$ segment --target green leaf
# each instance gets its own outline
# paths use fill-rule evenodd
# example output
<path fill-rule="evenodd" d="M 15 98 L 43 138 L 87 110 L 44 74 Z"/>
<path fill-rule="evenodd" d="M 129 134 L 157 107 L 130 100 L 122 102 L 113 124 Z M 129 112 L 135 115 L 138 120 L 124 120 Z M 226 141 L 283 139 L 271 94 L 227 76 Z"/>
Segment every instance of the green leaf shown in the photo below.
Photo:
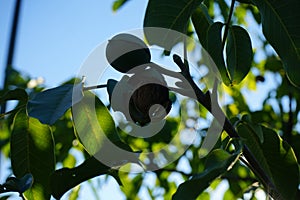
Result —
<path fill-rule="evenodd" d="M 199 40 L 202 46 L 206 49 L 207 49 L 207 42 L 206 44 L 207 39 L 207 35 L 208 29 L 211 24 L 213 24 L 213 20 L 211 18 L 208 13 L 207 7 L 203 4 L 201 4 L 194 12 L 192 15 L 192 22 L 193 24 Z"/>
<path fill-rule="evenodd" d="M 72 113 L 76 131 L 79 138 L 89 154 L 101 159 L 105 164 L 116 167 L 124 164 L 130 162 L 138 163 L 138 154 L 133 153 L 130 147 L 126 144 L 122 142 L 120 138 L 114 122 L 106 106 L 102 103 L 100 99 L 90 92 L 85 92 L 85 95 L 81 102 L 78 103 L 72 107 Z M 125 151 L 121 151 L 120 148 L 124 150 Z"/>
<path fill-rule="evenodd" d="M 249 168 L 242 163 L 237 163 L 237 164 L 233 166 L 232 170 L 231 170 L 222 176 L 222 178 L 227 179 L 227 180 L 229 184 L 229 189 L 232 193 L 233 197 L 228 199 L 236 199 L 243 198 L 244 194 L 244 193 L 248 193 L 250 190 L 254 190 L 250 188 L 255 186 L 253 184 L 257 182 L 257 180 L 254 175 Z"/>
<path fill-rule="evenodd" d="M 207 50 L 211 57 L 215 63 L 219 71 L 223 81 L 225 85 L 230 85 L 230 81 L 226 67 L 223 54 L 222 40 L 221 36 L 223 24 L 220 22 L 215 22 L 209 27 L 207 35 Z"/>
<path fill-rule="evenodd" d="M 2 96 L 0 98 L 0 104 L 1 104 L 7 101 L 12 100 L 19 100 L 20 102 L 27 103 L 28 97 L 28 96 L 25 90 L 20 88 L 16 88 L 18 89 L 11 90 L 6 93 Z"/>
<path fill-rule="evenodd" d="M 103 144 L 106 137 L 112 141 L 118 141 L 120 140 L 116 129 L 115 124 L 106 106 L 102 103 L 100 99 L 96 97 L 93 93 L 87 91 L 84 93 L 84 97 L 82 101 L 72 107 L 72 113 L 76 131 L 80 140 L 90 154 L 93 155 L 100 150 Z"/>
<path fill-rule="evenodd" d="M 251 67 L 252 60 L 253 56 L 252 47 L 250 37 L 247 31 L 241 27 L 239 26 L 233 26 L 229 28 L 229 32 L 228 37 L 226 49 L 227 59 L 227 65 L 231 83 L 233 85 L 240 83 L 245 77 L 248 73 Z"/>
<path fill-rule="evenodd" d="M 15 100 L 19 101 L 19 102 L 15 109 L 12 110 L 6 113 L 2 113 L 0 114 L 0 118 L 1 118 L 7 114 L 10 113 L 16 113 L 18 110 L 26 105 L 28 101 L 28 96 L 25 90 L 20 88 L 16 88 L 18 89 L 11 90 L 7 92 L 2 96 L 0 98 L 0 105 L 6 102 L 11 100 Z"/>
<path fill-rule="evenodd" d="M 144 21 L 144 28 L 150 27 L 165 28 L 163 29 L 145 29 L 145 33 L 147 41 L 152 45 L 156 44 L 165 48 L 165 49 L 170 51 L 172 47 L 184 38 L 178 38 L 179 35 L 169 30 L 177 31 L 181 33 L 186 34 L 188 22 L 194 10 L 201 4 L 202 0 L 163 0 L 165 1 L 157 0 L 149 0 L 147 7 L 145 16 Z"/>
<path fill-rule="evenodd" d="M 113 3 L 113 4 L 112 8 L 114 12 L 118 10 L 123 6 L 126 4 L 124 3 L 126 3 L 130 0 L 115 0 Z"/>
<path fill-rule="evenodd" d="M 70 150 L 73 146 L 73 142 L 76 138 L 75 134 L 74 133 L 74 127 L 72 126 L 71 113 L 70 111 L 67 111 L 59 120 L 55 122 L 55 123 L 52 127 L 54 140 L 55 142 L 55 148 L 56 162 L 64 162 L 65 158 L 71 155 L 69 153 Z"/>
<path fill-rule="evenodd" d="M 82 87 L 82 83 L 80 83 L 75 85 L 69 84 L 64 85 L 54 88 L 46 90 L 42 92 L 38 93 L 31 99 L 29 101 L 27 105 L 28 113 L 29 116 L 39 119 L 41 123 L 52 125 L 73 105 L 79 102 L 83 98 Z"/>
<path fill-rule="evenodd" d="M 120 176 L 125 186 L 120 188 L 125 195 L 126 197 L 126 199 L 138 200 L 136 193 L 137 194 L 138 194 L 142 185 L 143 181 L 143 177 L 141 173 L 133 177 L 133 178 L 125 174 L 120 171 Z"/>
<path fill-rule="evenodd" d="M 273 196 L 274 198 L 283 199 L 294 199 L 297 191 L 298 186 L 299 174 L 297 160 L 294 153 L 293 149 L 289 145 L 289 144 L 282 140 L 276 132 L 271 129 L 262 126 L 262 129 L 264 140 L 261 144 L 258 137 L 250 128 L 243 124 L 238 125 L 238 133 L 251 152 L 253 154 L 260 165 L 272 182 L 276 188 L 265 188 L 270 190 L 270 194 L 276 195 L 280 194 L 282 196 Z"/>
<path fill-rule="evenodd" d="M 48 126 L 42 124 L 36 119 L 28 117 L 24 110 L 19 111 L 15 117 L 14 122 L 11 138 L 11 160 L 12 168 L 14 173 L 17 178 L 22 178 L 25 174 L 29 173 L 33 175 L 34 179 L 34 183 L 32 187 L 25 192 L 25 196 L 31 199 L 50 199 L 50 190 L 49 186 L 50 174 L 54 171 L 55 167 L 54 148 L 54 144 L 51 131 Z"/>
<path fill-rule="evenodd" d="M 265 62 L 264 67 L 265 70 L 269 70 L 273 72 L 277 72 L 281 70 L 282 68 L 283 70 L 283 65 L 281 61 L 278 57 L 274 56 L 270 56 L 270 58 L 269 56 Z"/>
<path fill-rule="evenodd" d="M 300 28 L 299 24 L 300 14 L 300 0 L 288 0 L 284 1 L 272 0 L 253 0 L 259 10 L 261 14 L 262 20 L 263 32 L 266 38 L 275 50 L 283 62 L 285 70 L 291 82 L 300 87 L 300 72 L 299 68 L 300 64 Z"/>
<path fill-rule="evenodd" d="M 87 180 L 103 174 L 107 174 L 109 172 L 110 168 L 104 165 L 96 159 L 93 157 L 89 157 L 91 158 L 86 159 L 83 163 L 78 166 L 74 168 L 63 168 L 55 171 L 51 176 L 51 184 L 50 182 L 52 193 L 51 193 L 56 199 L 60 199 L 66 192 L 74 187 L 79 184 Z"/>
<path fill-rule="evenodd" d="M 6 84 L 11 86 L 15 86 L 19 88 L 27 88 L 27 83 L 31 80 L 27 77 L 22 76 L 20 72 L 12 67 L 13 66 L 8 66 L 7 70 L 6 71 L 7 82 Z"/>
<path fill-rule="evenodd" d="M 164 126 L 163 127 L 158 133 L 150 137 L 144 139 L 150 144 L 157 143 L 162 143 L 169 144 L 175 135 L 178 133 L 180 121 L 178 118 L 170 118 L 172 117 L 168 118 L 167 119 Z"/>
<path fill-rule="evenodd" d="M 207 157 L 207 159 L 205 165 L 205 170 L 201 173 L 192 177 L 190 180 L 186 181 L 180 185 L 179 186 L 176 192 L 173 196 L 172 200 L 180 200 L 185 199 L 190 200 L 195 199 L 209 186 L 212 181 L 222 174 L 228 171 L 229 169 L 235 162 L 239 156 L 239 152 L 232 154 L 232 155 L 225 151 L 221 149 L 214 149 Z"/>
<path fill-rule="evenodd" d="M 257 136 L 261 144 L 264 140 L 263 133 L 261 125 L 257 124 L 258 123 L 253 123 L 251 120 L 251 116 L 246 114 L 244 115 L 243 115 L 241 119 L 243 124 L 247 127 L 251 132 Z"/>

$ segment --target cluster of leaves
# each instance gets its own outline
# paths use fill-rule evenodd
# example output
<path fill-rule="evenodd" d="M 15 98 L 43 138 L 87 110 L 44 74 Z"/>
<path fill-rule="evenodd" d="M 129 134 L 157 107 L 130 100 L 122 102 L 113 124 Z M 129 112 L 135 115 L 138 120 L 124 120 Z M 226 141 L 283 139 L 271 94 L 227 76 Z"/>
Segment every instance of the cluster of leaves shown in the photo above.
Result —
<path fill-rule="evenodd" d="M 29 199 L 50 199 L 51 195 L 58 199 L 68 191 L 74 187 L 69 199 L 76 199 L 79 191 L 75 186 L 91 178 L 101 175 L 110 175 L 116 179 L 127 198 L 138 199 L 138 193 L 145 188 L 151 198 L 162 196 L 166 199 L 210 199 L 209 191 L 214 190 L 224 179 L 230 185 L 224 195 L 224 199 L 232 199 L 243 198 L 245 193 L 250 193 L 255 200 L 256 191 L 263 189 L 267 195 L 271 195 L 275 199 L 296 199 L 300 197 L 299 186 L 300 135 L 297 126 L 297 118 L 300 110 L 299 93 L 300 77 L 296 67 L 300 65 L 299 41 L 300 31 L 298 23 L 300 3 L 296 0 L 280 1 L 265 0 L 261 1 L 232 1 L 230 6 L 227 1 L 197 0 L 149 0 L 144 21 L 144 27 L 160 27 L 174 30 L 184 33 L 192 32 L 191 37 L 197 38 L 205 50 L 209 53 L 216 64 L 220 74 L 217 78 L 227 86 L 219 95 L 229 94 L 233 102 L 225 105 L 227 118 L 230 119 L 214 149 L 204 158 L 199 158 L 201 143 L 191 145 L 182 157 L 163 169 L 151 172 L 156 179 L 153 187 L 144 183 L 146 174 L 130 175 L 118 171 L 120 164 L 116 162 L 116 167 L 108 167 L 89 155 L 76 137 L 76 131 L 69 109 L 87 98 L 95 99 L 96 118 L 98 122 L 88 121 L 94 117 L 90 115 L 92 107 L 81 105 L 83 115 L 79 115 L 79 128 L 86 129 L 91 139 L 96 138 L 90 143 L 96 145 L 99 132 L 94 124 L 99 123 L 104 133 L 117 145 L 130 151 L 145 149 L 154 151 L 167 144 L 173 136 L 179 132 L 194 129 L 200 119 L 205 120 L 210 117 L 209 108 L 206 104 L 193 105 L 200 107 L 196 116 L 190 113 L 191 107 L 188 100 L 184 101 L 175 100 L 181 105 L 180 115 L 186 115 L 189 120 L 183 127 L 177 117 L 169 117 L 163 130 L 154 137 L 143 139 L 130 137 L 117 128 L 107 108 L 98 97 L 89 92 L 82 92 L 82 83 L 73 84 L 74 80 L 52 89 L 41 92 L 41 87 L 28 88 L 29 78 L 24 78 L 11 67 L 7 85 L 1 93 L 0 104 L 5 104 L 12 100 L 18 100 L 17 105 L 12 110 L 1 114 L 0 145 L 3 155 L 10 158 L 12 168 L 15 178 L 9 178 L 1 187 L 1 192 L 15 191 Z M 245 17 L 250 15 L 255 19 L 255 23 L 262 25 L 264 37 L 262 49 L 266 51 L 271 46 L 276 52 L 266 53 L 265 59 L 256 60 L 252 49 L 251 38 L 248 33 Z M 244 95 L 246 91 L 251 92 L 264 82 L 264 76 L 269 74 L 278 80 L 277 87 L 269 92 L 259 110 L 251 110 L 251 102 L 247 102 Z M 144 32 L 150 45 L 161 45 L 166 38 L 170 39 L 168 32 L 158 38 L 152 37 L 150 33 Z M 72 150 L 76 150 L 84 155 L 85 160 L 77 166 Z M 202 140 L 208 127 L 202 127 L 197 139 Z M 127 1 L 116 0 L 114 6 L 115 11 Z M 162 48 L 169 49 L 180 41 L 175 40 Z M 172 175 L 179 177 L 182 183 L 171 180 Z M 78 92 L 76 102 L 72 99 L 74 92 Z M 101 147 L 96 146 L 94 150 L 101 151 Z M 187 164 L 182 170 L 182 162 Z M 135 157 L 129 162 L 136 162 Z M 223 22 L 215 21 L 223 18 Z M 217 8 L 221 14 L 216 14 Z M 57 166 L 64 166 L 59 170 Z"/>
<path fill-rule="evenodd" d="M 151 0 L 148 4 L 144 21 L 144 27 L 161 27 L 178 31 L 186 34 L 190 31 L 194 31 L 191 37 L 195 36 L 214 61 L 220 74 L 219 80 L 227 86 L 226 90 L 232 98 L 233 102 L 227 105 L 227 117 L 232 119 L 232 123 L 240 139 L 244 143 L 243 153 L 248 161 L 248 166 L 254 173 L 257 179 L 263 186 L 266 193 L 277 199 L 297 199 L 296 195 L 299 182 L 299 169 L 297 159 L 299 148 L 294 143 L 298 143 L 299 131 L 295 128 L 299 111 L 299 99 L 297 94 L 299 83 L 297 68 L 300 64 L 299 47 L 299 40 L 300 30 L 296 21 L 300 14 L 295 10 L 300 8 L 299 2 L 294 0 L 284 2 L 270 1 L 231 1 L 229 6 L 227 1 L 200 1 L 159 1 Z M 271 91 L 263 103 L 262 110 L 254 111 L 249 108 L 252 102 L 246 102 L 243 91 L 255 90 L 257 82 L 264 81 L 263 74 L 271 72 L 278 77 L 279 87 Z M 275 50 L 270 54 L 266 53 L 266 59 L 257 61 L 251 45 L 251 39 L 247 30 L 248 25 L 245 18 L 252 15 L 256 24 L 262 25 L 264 35 L 266 40 L 261 41 L 265 44 L 261 47 L 265 53 L 270 46 Z M 199 175 L 195 175 L 189 180 L 181 184 L 173 197 L 178 199 L 190 197 L 194 199 L 202 192 L 201 187 L 206 188 L 211 181 L 202 176 L 214 168 L 207 168 Z M 255 191 L 255 187 L 251 188 L 254 182 L 244 182 L 242 176 L 235 179 L 226 178 L 231 186 L 224 195 L 230 199 L 242 197 L 243 192 Z M 167 32 L 159 37 L 152 37 L 146 33 L 147 39 L 150 44 L 162 45 L 165 38 L 170 38 Z M 248 150 L 258 162 L 258 166 L 253 166 L 252 159 L 245 155 Z M 216 176 L 209 174 L 210 178 L 214 179 L 224 173 L 219 170 Z M 216 15 L 216 6 L 220 10 L 221 16 Z M 263 170 L 266 177 L 261 177 L 259 169 Z M 294 161 L 284 159 L 287 154 Z M 290 185 L 294 185 L 291 191 L 286 190 Z M 283 99 L 288 99 L 288 103 L 284 106 Z M 179 42 L 174 39 L 171 46 Z M 223 18 L 223 22 L 217 21 L 218 18 Z M 289 183 L 285 189 L 283 183 Z M 224 127 L 227 133 L 231 136 L 229 131 Z M 281 170 L 289 168 L 285 173 Z M 277 192 L 271 191 L 273 186 Z M 251 180 L 251 174 L 246 178 Z M 277 105 L 280 109 L 275 111 Z M 280 159 L 276 162 L 273 158 Z M 280 170 L 276 165 L 281 165 Z M 169 49 L 169 46 L 162 46 Z M 288 175 L 282 178 L 283 174 Z M 253 76 L 255 71 L 257 76 Z M 276 103 L 271 103 L 272 99 Z M 285 111 L 283 107 L 288 107 Z M 173 4 L 172 8 L 168 5 Z M 268 183 L 264 182 L 269 179 Z M 251 116 L 250 118 L 244 116 Z"/>

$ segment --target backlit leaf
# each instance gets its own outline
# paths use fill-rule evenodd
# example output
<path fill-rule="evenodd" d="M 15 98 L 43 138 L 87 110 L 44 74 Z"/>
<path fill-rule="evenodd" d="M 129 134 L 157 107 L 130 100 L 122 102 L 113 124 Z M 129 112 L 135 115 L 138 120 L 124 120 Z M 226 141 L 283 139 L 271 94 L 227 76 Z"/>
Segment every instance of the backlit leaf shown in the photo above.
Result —
<path fill-rule="evenodd" d="M 11 158 L 12 168 L 14 173 L 17 178 L 22 178 L 25 174 L 29 173 L 33 175 L 34 179 L 34 183 L 32 187 L 25 192 L 25 196 L 31 199 L 50 199 L 50 190 L 49 185 L 50 175 L 54 170 L 55 166 L 54 149 L 54 144 L 51 131 L 49 127 L 40 123 L 37 119 L 31 118 L 26 115 L 25 110 L 21 110 L 15 117 L 14 122 L 11 138 Z"/>
<path fill-rule="evenodd" d="M 100 99 L 90 92 L 85 92 L 84 98 L 78 103 L 72 107 L 72 114 L 77 135 L 79 139 L 89 153 L 90 155 L 94 156 L 99 159 L 105 164 L 112 167 L 117 167 L 129 162 L 138 162 L 138 154 L 132 152 L 131 148 L 126 144 L 122 142 L 120 138 L 113 119 L 105 105 L 101 101 Z"/>

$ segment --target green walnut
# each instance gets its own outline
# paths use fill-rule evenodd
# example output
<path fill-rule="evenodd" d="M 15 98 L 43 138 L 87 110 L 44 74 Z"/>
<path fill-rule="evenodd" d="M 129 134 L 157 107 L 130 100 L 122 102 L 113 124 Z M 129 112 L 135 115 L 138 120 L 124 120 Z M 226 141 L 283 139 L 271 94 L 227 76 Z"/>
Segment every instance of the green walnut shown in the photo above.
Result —
<path fill-rule="evenodd" d="M 139 124 L 139 125 L 143 126 L 151 122 L 151 118 L 154 122 L 159 121 L 163 119 L 169 112 L 171 108 L 172 104 L 171 100 L 169 98 L 169 90 L 167 87 L 157 84 L 152 83 L 148 84 L 142 86 L 136 90 L 135 90 L 130 99 L 129 106 L 129 112 L 131 117 L 134 122 Z M 155 107 L 156 105 L 160 105 L 160 107 Z"/>
<path fill-rule="evenodd" d="M 106 47 L 106 57 L 111 66 L 118 71 L 123 73 L 127 73 L 130 70 L 137 66 L 149 63 L 151 59 L 151 56 L 150 51 L 146 44 L 140 39 L 134 35 L 122 33 L 115 36 L 110 40 L 109 41 Z"/>
<path fill-rule="evenodd" d="M 108 82 L 108 87 L 107 89 L 111 106 L 114 111 L 118 111 L 124 114 L 125 118 L 130 122 L 134 122 L 136 124 L 140 126 L 145 126 L 152 122 L 158 122 L 162 120 L 167 116 L 170 111 L 172 106 L 172 102 L 169 96 L 169 89 L 164 77 L 161 73 L 157 71 L 157 65 L 153 63 L 146 64 L 147 67 L 141 68 L 141 70 L 137 70 L 132 76 L 124 75 L 120 81 L 110 80 Z"/>

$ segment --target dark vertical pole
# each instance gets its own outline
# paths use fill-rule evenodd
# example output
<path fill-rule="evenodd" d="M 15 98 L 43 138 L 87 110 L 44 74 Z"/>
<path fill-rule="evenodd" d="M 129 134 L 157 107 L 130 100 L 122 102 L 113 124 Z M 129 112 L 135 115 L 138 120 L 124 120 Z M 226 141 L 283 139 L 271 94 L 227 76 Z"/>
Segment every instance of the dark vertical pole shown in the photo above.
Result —
<path fill-rule="evenodd" d="M 21 0 L 16 0 L 13 19 L 11 30 L 9 46 L 8 51 L 6 64 L 5 69 L 4 77 L 3 90 L 9 89 L 8 88 L 8 78 L 9 78 L 12 67 L 14 54 L 16 37 L 17 33 L 18 24 L 20 12 L 21 2 Z M 3 103 L 1 106 L 1 111 L 0 113 L 5 113 L 6 107 L 6 103 Z"/>

